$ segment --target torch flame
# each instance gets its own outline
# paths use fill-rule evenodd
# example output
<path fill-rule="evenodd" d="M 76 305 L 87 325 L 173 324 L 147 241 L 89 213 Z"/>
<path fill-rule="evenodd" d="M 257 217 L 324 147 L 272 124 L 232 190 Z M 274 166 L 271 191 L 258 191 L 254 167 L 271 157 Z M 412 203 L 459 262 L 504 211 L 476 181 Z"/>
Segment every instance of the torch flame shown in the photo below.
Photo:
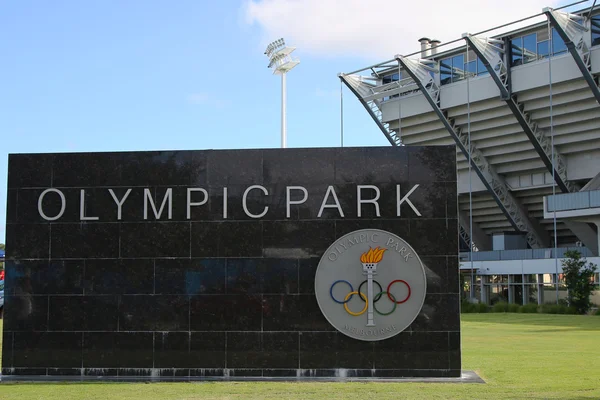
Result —
<path fill-rule="evenodd" d="M 383 253 L 388 249 L 381 249 L 378 247 L 374 249 L 370 248 L 368 252 L 362 254 L 361 258 L 360 259 L 362 263 L 377 263 L 381 261 L 383 257 Z"/>

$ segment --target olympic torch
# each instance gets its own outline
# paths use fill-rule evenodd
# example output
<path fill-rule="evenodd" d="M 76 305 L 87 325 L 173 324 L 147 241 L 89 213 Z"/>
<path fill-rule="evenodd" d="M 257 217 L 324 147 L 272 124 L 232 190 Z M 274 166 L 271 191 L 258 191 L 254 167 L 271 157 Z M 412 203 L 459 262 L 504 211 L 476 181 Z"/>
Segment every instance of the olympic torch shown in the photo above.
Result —
<path fill-rule="evenodd" d="M 377 264 L 383 259 L 383 254 L 387 249 L 381 249 L 378 247 L 374 249 L 370 248 L 368 252 L 362 254 L 361 258 L 361 262 L 363 265 L 363 274 L 367 274 L 367 300 L 368 304 L 367 317 L 368 318 L 366 326 L 375 326 L 374 319 L 374 309 L 373 302 L 374 298 L 373 289 L 373 276 L 376 272 Z"/>

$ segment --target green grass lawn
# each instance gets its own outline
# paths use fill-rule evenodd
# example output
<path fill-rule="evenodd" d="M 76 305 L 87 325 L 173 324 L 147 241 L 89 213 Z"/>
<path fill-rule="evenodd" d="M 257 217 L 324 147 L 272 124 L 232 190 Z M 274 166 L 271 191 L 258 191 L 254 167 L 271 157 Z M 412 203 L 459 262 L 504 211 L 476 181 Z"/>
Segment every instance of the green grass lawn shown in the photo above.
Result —
<path fill-rule="evenodd" d="M 488 382 L 481 384 L 368 383 L 326 383 L 322 382 L 278 383 L 253 382 L 249 383 L 176 383 L 132 384 L 128 383 L 0 384 L 0 399 L 59 399 L 121 399 L 125 400 L 206 399 L 361 399 L 550 399 L 600 399 L 600 317 L 590 316 L 528 314 L 467 314 L 462 317 L 463 337 L 463 369 L 475 371 Z"/>

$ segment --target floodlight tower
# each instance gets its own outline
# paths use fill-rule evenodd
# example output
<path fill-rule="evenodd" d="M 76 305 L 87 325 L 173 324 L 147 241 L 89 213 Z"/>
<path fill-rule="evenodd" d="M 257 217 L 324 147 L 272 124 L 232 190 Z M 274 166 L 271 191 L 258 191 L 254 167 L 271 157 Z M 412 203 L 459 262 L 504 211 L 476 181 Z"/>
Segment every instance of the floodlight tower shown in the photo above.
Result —
<path fill-rule="evenodd" d="M 281 38 L 268 45 L 264 53 L 269 59 L 269 63 L 268 68 L 273 68 L 273 74 L 282 76 L 282 93 L 281 116 L 281 147 L 285 149 L 287 140 L 286 125 L 286 74 L 301 62 L 297 59 L 293 59 L 290 54 L 297 48 L 293 47 L 287 47 L 283 38 Z"/>

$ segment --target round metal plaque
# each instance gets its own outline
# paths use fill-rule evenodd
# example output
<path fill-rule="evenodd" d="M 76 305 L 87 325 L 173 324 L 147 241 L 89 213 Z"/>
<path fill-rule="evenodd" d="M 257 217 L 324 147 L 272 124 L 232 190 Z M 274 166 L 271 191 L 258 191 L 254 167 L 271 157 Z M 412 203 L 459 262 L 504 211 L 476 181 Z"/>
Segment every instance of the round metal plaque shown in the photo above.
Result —
<path fill-rule="evenodd" d="M 426 293 L 426 276 L 421 260 L 414 250 L 405 240 L 390 232 L 374 229 L 364 229 L 349 233 L 335 241 L 327 250 L 320 260 L 315 277 L 315 292 L 320 309 L 327 320 L 338 330 L 346 335 L 359 340 L 376 341 L 392 337 L 406 329 L 418 315 L 423 305 Z"/>

